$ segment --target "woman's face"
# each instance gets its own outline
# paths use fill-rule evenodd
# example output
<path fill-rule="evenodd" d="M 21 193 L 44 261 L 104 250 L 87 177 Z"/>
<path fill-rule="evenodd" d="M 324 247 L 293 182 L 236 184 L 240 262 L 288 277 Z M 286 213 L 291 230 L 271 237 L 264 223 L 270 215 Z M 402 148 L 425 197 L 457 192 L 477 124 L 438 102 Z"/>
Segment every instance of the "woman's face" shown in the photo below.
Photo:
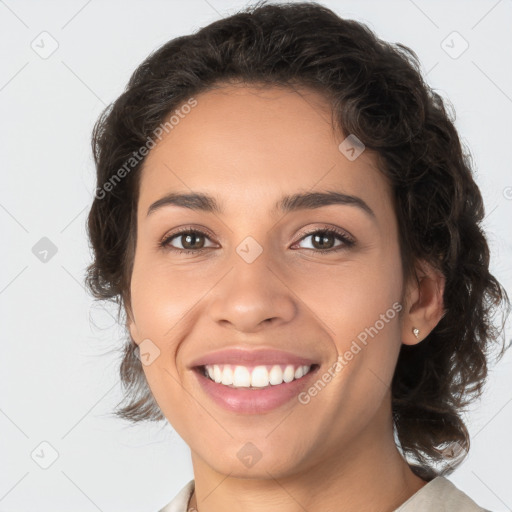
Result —
<path fill-rule="evenodd" d="M 192 450 L 194 462 L 231 476 L 262 477 L 288 475 L 342 454 L 345 459 L 367 444 L 391 437 L 390 385 L 403 335 L 399 316 L 403 287 L 396 218 L 392 207 L 391 190 L 369 150 L 351 149 L 350 140 L 339 149 L 344 137 L 332 133 L 329 108 L 322 96 L 315 92 L 228 86 L 196 96 L 197 103 L 147 156 L 142 174 L 137 217 L 137 241 L 131 285 L 132 318 L 129 322 L 131 336 L 141 347 L 145 375 L 162 412 Z M 208 195 L 218 208 L 200 199 L 170 201 L 170 195 Z M 203 374 L 207 363 L 214 380 Z M 299 366 L 311 370 L 300 378 Z M 306 196 L 333 193 L 327 202 L 324 196 Z M 341 202 L 342 194 L 356 198 Z M 180 230 L 203 232 L 175 234 Z M 325 233 L 326 229 L 336 229 L 339 233 Z M 230 386 L 230 373 L 236 377 Z"/>

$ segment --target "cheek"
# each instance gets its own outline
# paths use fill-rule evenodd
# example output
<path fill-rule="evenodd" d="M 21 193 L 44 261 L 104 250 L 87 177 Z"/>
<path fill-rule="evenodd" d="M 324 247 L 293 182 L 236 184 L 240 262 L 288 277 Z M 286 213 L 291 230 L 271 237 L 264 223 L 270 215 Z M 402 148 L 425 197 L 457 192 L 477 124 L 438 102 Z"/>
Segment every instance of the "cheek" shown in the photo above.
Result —
<path fill-rule="evenodd" d="M 336 266 L 317 266 L 313 272 L 296 272 L 293 284 L 295 290 L 300 290 L 299 295 L 322 323 L 324 323 L 331 333 L 336 335 L 335 340 L 339 348 L 343 348 L 348 341 L 356 337 L 361 332 L 377 323 L 378 330 L 386 331 L 398 324 L 397 305 L 401 298 L 402 285 L 401 266 L 393 254 L 380 254 L 380 256 L 342 263 Z"/>
<path fill-rule="evenodd" d="M 201 265 L 184 267 L 185 266 L 170 266 L 163 257 L 154 258 L 147 257 L 142 254 L 135 259 L 131 282 L 131 289 L 132 307 L 138 331 L 141 336 L 159 340 L 172 338 L 174 327 L 182 324 L 189 312 L 191 312 L 205 294 L 205 290 L 211 289 L 216 280 L 215 276 Z"/>
<path fill-rule="evenodd" d="M 373 386 L 384 389 L 391 383 L 401 342 L 401 325 L 399 313 L 404 309 L 401 303 L 402 283 L 401 265 L 398 252 L 391 245 L 380 251 L 372 252 L 372 257 L 364 258 L 345 266 L 341 266 L 334 271 L 332 267 L 317 273 L 307 286 L 305 280 L 303 288 L 308 293 L 306 301 L 329 330 L 337 356 L 344 366 L 332 389 L 332 400 L 337 403 L 336 394 L 342 392 L 354 396 L 374 396 L 376 391 Z M 350 402 L 350 397 L 345 395 L 344 403 Z"/>
<path fill-rule="evenodd" d="M 316 386 L 321 392 L 312 391 L 312 401 L 318 401 L 317 408 L 326 411 L 328 418 L 324 424 L 337 423 L 349 438 L 365 426 L 380 408 L 391 383 L 400 347 L 400 312 L 403 306 L 400 302 L 402 282 L 400 264 L 392 258 L 383 259 L 342 271 L 336 272 L 315 281 L 315 285 L 310 285 L 308 298 L 324 324 L 328 326 L 337 356 L 337 366 L 332 370 L 333 377 L 325 373 L 318 378 L 326 377 L 329 383 L 325 386 Z M 326 438 L 336 435 L 326 431 Z"/>

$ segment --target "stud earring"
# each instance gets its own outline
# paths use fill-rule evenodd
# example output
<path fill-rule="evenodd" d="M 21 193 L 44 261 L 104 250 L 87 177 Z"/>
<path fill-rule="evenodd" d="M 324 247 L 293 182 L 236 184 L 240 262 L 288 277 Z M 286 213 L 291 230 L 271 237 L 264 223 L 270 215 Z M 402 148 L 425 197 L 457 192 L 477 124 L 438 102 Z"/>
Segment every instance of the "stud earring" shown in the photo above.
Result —
<path fill-rule="evenodd" d="M 419 337 L 419 332 L 420 332 L 418 328 L 413 327 L 412 331 L 416 338 L 418 339 Z"/>

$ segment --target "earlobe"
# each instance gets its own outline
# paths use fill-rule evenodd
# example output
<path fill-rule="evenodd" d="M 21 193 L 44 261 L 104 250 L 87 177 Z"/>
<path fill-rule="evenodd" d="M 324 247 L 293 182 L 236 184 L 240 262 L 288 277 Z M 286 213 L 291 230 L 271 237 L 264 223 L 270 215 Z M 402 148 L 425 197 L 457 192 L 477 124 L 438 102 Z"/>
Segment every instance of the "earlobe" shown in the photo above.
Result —
<path fill-rule="evenodd" d="M 133 341 L 137 344 L 138 344 L 139 336 L 137 328 L 134 321 L 130 320 L 128 321 L 127 322 L 127 326 L 131 337 Z"/>
<path fill-rule="evenodd" d="M 418 281 L 414 283 L 414 287 L 410 293 L 410 302 L 404 320 L 402 334 L 402 342 L 407 345 L 414 345 L 419 343 L 424 340 L 427 336 L 435 327 L 444 315 L 444 302 L 443 298 L 445 285 L 445 278 L 443 274 L 424 261 L 418 269 Z"/>
<path fill-rule="evenodd" d="M 140 337 L 139 336 L 139 332 L 136 325 L 135 320 L 133 317 L 133 314 L 131 310 L 131 307 L 127 306 L 125 307 L 126 321 L 126 327 L 128 330 L 133 341 L 134 341 L 138 346 Z"/>
<path fill-rule="evenodd" d="M 138 330 L 135 321 L 131 312 L 127 310 L 126 315 L 126 326 L 128 330 L 133 341 L 137 344 L 139 343 L 139 339 L 140 339 Z"/>

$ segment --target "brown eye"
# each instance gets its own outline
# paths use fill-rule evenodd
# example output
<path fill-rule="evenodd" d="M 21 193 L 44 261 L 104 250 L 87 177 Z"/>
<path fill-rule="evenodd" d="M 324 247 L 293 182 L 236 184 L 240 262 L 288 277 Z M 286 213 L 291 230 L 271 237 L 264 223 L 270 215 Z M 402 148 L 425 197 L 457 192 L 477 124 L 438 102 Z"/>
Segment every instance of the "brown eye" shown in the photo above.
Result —
<path fill-rule="evenodd" d="M 167 249 L 187 253 L 199 252 L 209 247 L 205 245 L 205 241 L 210 239 L 207 234 L 198 230 L 186 229 L 188 230 L 183 230 L 168 236 L 160 243 L 160 246 Z"/>
<path fill-rule="evenodd" d="M 196 233 L 189 233 L 191 234 L 180 235 L 181 241 L 182 239 L 182 244 L 184 249 L 199 249 L 204 246 L 204 242 L 203 235 Z"/>
<path fill-rule="evenodd" d="M 312 244 L 315 248 L 322 249 L 329 249 L 333 247 L 337 238 L 332 233 L 322 232 L 317 233 L 312 235 Z"/>
<path fill-rule="evenodd" d="M 324 228 L 320 229 L 317 229 L 308 233 L 299 240 L 299 243 L 305 241 L 303 240 L 311 239 L 310 247 L 302 247 L 309 250 L 313 250 L 321 254 L 324 253 L 330 253 L 349 248 L 355 244 L 355 240 L 345 233 L 335 228 Z"/>

